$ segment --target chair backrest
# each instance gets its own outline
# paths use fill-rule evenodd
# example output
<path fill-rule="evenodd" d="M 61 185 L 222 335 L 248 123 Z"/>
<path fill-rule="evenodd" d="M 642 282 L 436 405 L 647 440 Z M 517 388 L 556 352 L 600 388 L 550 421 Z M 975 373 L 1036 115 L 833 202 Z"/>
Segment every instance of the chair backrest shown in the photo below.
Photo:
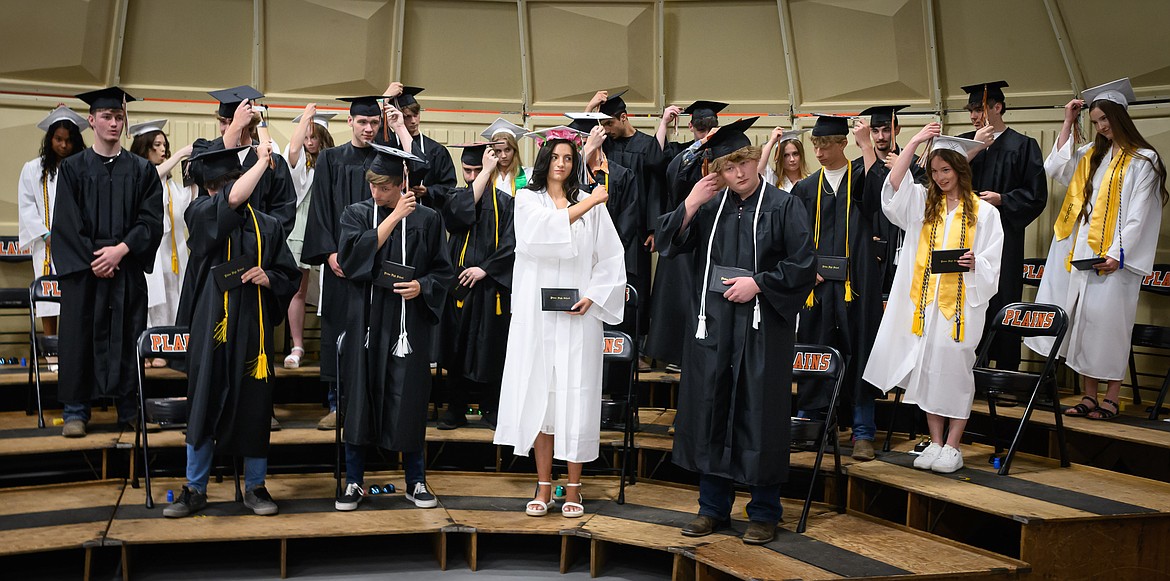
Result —
<path fill-rule="evenodd" d="M 21 262 L 30 261 L 32 256 L 31 249 L 21 249 L 18 236 L 0 236 L 0 262 Z"/>
<path fill-rule="evenodd" d="M 840 353 L 835 348 L 825 345 L 796 343 L 795 348 L 795 355 L 793 365 L 793 379 L 829 379 L 834 380 L 842 375 L 845 363 Z"/>
<path fill-rule="evenodd" d="M 35 279 L 30 285 L 29 290 L 30 300 L 37 302 L 60 302 L 61 293 L 58 279 L 52 275 Z"/>
<path fill-rule="evenodd" d="M 633 340 L 630 335 L 621 331 L 613 330 L 605 330 L 603 338 L 603 360 L 610 362 L 630 362 L 634 361 L 635 355 Z"/>
<path fill-rule="evenodd" d="M 1036 287 L 1039 287 L 1044 271 L 1046 262 L 1046 258 L 1041 257 L 1039 258 L 1028 258 L 1024 259 L 1023 264 L 1022 280 L 1023 284 Z"/>
<path fill-rule="evenodd" d="M 1152 269 L 1151 274 L 1143 278 L 1140 289 L 1142 291 L 1165 296 L 1170 296 L 1170 264 L 1155 264 Z"/>
<path fill-rule="evenodd" d="M 27 309 L 30 305 L 30 294 L 28 290 L 23 288 L 4 288 L 0 290 L 0 309 Z"/>
<path fill-rule="evenodd" d="M 138 342 L 138 353 L 141 358 L 160 358 L 169 360 L 184 359 L 188 350 L 189 338 L 189 331 L 187 327 L 172 326 L 149 327 L 140 334 Z"/>
<path fill-rule="evenodd" d="M 1132 345 L 1136 346 L 1166 349 L 1170 349 L 1170 327 L 1142 324 L 1135 324 L 1132 332 L 1131 341 Z"/>
<path fill-rule="evenodd" d="M 1051 304 L 1018 302 L 1009 304 L 1003 307 L 996 316 L 993 323 L 993 332 L 1007 332 L 1023 337 L 1046 336 L 1053 337 L 1063 336 L 1068 320 L 1067 315 L 1061 307 Z"/>

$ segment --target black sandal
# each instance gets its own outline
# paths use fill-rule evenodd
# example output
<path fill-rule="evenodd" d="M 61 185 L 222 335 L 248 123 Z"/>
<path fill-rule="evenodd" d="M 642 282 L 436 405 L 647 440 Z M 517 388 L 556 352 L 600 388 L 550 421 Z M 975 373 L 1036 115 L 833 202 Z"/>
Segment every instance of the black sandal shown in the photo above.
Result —
<path fill-rule="evenodd" d="M 1095 398 L 1088 396 L 1083 396 L 1081 402 L 1069 408 L 1065 409 L 1064 414 L 1071 417 L 1086 417 L 1091 412 L 1099 408 L 1099 403 Z M 1092 408 L 1085 406 L 1083 402 L 1087 400 L 1094 404 Z"/>
<path fill-rule="evenodd" d="M 1099 406 L 1089 413 L 1095 412 L 1098 414 L 1095 418 L 1093 415 L 1086 415 L 1087 418 L 1093 420 L 1109 420 L 1117 416 L 1120 410 L 1120 407 L 1118 403 L 1107 398 L 1102 400 L 1102 404 L 1110 404 L 1114 407 L 1114 411 L 1111 411 L 1101 406 Z"/>

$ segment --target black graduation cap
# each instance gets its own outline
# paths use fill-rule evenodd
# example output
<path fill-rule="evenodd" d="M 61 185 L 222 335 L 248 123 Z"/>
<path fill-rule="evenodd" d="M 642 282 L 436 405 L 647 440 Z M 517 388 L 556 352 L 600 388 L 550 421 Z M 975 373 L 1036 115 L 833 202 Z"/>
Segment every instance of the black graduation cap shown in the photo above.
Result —
<path fill-rule="evenodd" d="M 683 110 L 683 113 L 691 115 L 692 119 L 697 119 L 715 117 L 721 111 L 726 108 L 729 104 L 720 102 L 703 100 L 698 100 L 693 103 Z"/>
<path fill-rule="evenodd" d="M 481 167 L 484 153 L 487 147 L 499 142 L 471 142 L 473 143 L 455 144 L 448 147 L 463 149 L 460 159 L 462 166 L 467 167 L 472 166 L 477 167 Z"/>
<path fill-rule="evenodd" d="M 423 87 L 403 86 L 402 93 L 398 96 L 393 98 L 397 108 L 401 109 L 401 108 L 416 104 L 419 102 L 414 97 L 425 90 Z"/>
<path fill-rule="evenodd" d="M 230 148 L 224 148 L 221 141 L 217 141 L 190 158 L 190 170 L 192 175 L 201 186 L 241 169 L 239 153 L 250 146 L 241 146 Z"/>
<path fill-rule="evenodd" d="M 907 107 L 907 105 L 895 105 L 893 106 L 880 106 L 870 107 L 860 112 L 861 116 L 870 116 L 870 127 L 882 127 L 891 125 L 897 112 Z"/>
<path fill-rule="evenodd" d="M 961 89 L 969 95 L 968 106 L 975 105 L 982 105 L 985 88 L 988 99 L 1001 103 L 1005 103 L 1005 96 L 1002 90 L 1010 85 L 1005 81 L 996 81 L 965 86 Z"/>
<path fill-rule="evenodd" d="M 621 97 L 630 90 L 627 88 L 608 96 L 606 101 L 599 106 L 599 111 L 615 118 L 627 110 L 624 100 Z"/>
<path fill-rule="evenodd" d="M 735 152 L 740 149 L 752 145 L 751 141 L 745 133 L 759 118 L 758 116 L 738 120 L 720 128 L 701 146 L 700 151 L 709 152 L 711 159 L 717 159 Z"/>
<path fill-rule="evenodd" d="M 386 98 L 383 96 L 361 96 L 359 97 L 341 97 L 336 100 L 350 103 L 350 116 L 360 115 L 365 116 L 380 116 L 381 110 L 378 100 Z"/>
<path fill-rule="evenodd" d="M 116 86 L 78 94 L 75 96 L 90 105 L 90 112 L 100 109 L 124 109 L 124 103 L 138 100 Z"/>
<path fill-rule="evenodd" d="M 849 133 L 849 118 L 832 115 L 816 114 L 817 119 L 812 130 L 812 136 L 847 136 Z"/>
<path fill-rule="evenodd" d="M 208 92 L 211 96 L 221 103 L 216 113 L 221 117 L 229 119 L 233 117 L 236 109 L 242 101 L 260 99 L 265 96 L 254 88 L 247 85 L 232 88 Z"/>
<path fill-rule="evenodd" d="M 370 146 L 375 148 L 377 152 L 376 157 L 369 170 L 375 174 L 392 177 L 402 177 L 404 173 L 404 165 L 406 161 L 411 161 L 425 165 L 425 160 L 403 150 L 371 142 Z"/>

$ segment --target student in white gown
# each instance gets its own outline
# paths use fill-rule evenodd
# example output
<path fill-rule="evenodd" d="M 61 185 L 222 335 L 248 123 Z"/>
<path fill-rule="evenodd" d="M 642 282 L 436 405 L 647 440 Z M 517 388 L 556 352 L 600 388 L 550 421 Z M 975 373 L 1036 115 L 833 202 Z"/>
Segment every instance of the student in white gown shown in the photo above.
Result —
<path fill-rule="evenodd" d="M 579 186 L 580 134 L 565 127 L 544 131 L 546 140 L 537 155 L 530 185 L 516 194 L 515 205 L 516 254 L 512 290 L 512 315 L 494 443 L 513 446 L 516 455 L 527 455 L 534 446 L 539 480 L 536 495 L 526 506 L 526 514 L 543 517 L 551 504 L 551 465 L 554 457 L 568 462 L 568 486 L 562 511 L 564 517 L 579 517 L 584 513 L 580 491 L 582 465 L 598 457 L 600 432 L 603 330 L 605 324 L 619 324 L 623 318 L 626 279 L 623 247 L 604 203 L 609 194 L 599 185 L 586 196 Z M 576 288 L 580 298 L 571 312 L 542 310 L 542 288 Z"/>
<path fill-rule="evenodd" d="M 1126 109 L 1134 97 L 1128 78 L 1083 91 L 1084 100 L 1074 99 L 1065 106 L 1065 121 L 1054 148 L 1044 163 L 1048 177 L 1069 186 L 1058 217 L 1036 301 L 1059 305 L 1067 311 L 1071 322 L 1060 350 L 1069 367 L 1084 377 L 1084 398 L 1066 414 L 1106 420 L 1116 416 L 1122 379 L 1126 370 L 1141 281 L 1153 269 L 1163 206 L 1167 199 L 1165 168 L 1157 153 L 1136 128 Z M 1087 106 L 1096 134 L 1092 143 L 1076 148 L 1071 130 L 1080 111 Z M 1052 339 L 1030 338 L 1024 344 L 1041 355 L 1051 352 Z M 1077 270 L 1071 260 L 1105 259 L 1087 270 Z M 1107 390 L 1101 403 L 1096 398 L 1100 382 L 1107 382 Z"/>
<path fill-rule="evenodd" d="M 948 474 L 964 466 L 959 443 L 969 416 L 974 394 L 973 366 L 986 318 L 987 301 L 998 291 L 1003 234 L 998 209 L 974 195 L 968 158 L 982 146 L 981 142 L 940 136 L 940 125 L 932 122 L 913 137 L 907 146 L 909 154 L 899 156 L 882 188 L 882 209 L 890 221 L 907 233 L 885 312 L 863 378 L 886 393 L 895 387 L 905 388 L 905 402 L 916 404 L 925 411 L 932 442 L 914 462 L 914 467 Z M 958 263 L 970 272 L 930 274 L 932 250 L 969 248 Z M 926 158 L 930 177 L 929 188 L 915 183 L 909 169 L 917 147 L 933 137 L 933 149 Z"/>

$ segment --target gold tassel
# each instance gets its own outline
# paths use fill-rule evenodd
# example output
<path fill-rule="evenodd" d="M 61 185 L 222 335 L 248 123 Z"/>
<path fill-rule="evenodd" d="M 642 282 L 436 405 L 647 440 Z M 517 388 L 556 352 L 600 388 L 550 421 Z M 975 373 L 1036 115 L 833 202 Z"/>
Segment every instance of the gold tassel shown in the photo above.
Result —
<path fill-rule="evenodd" d="M 224 313 L 223 318 L 217 323 L 213 331 L 213 336 L 216 343 L 221 344 L 226 343 L 226 336 L 228 320 L 228 294 L 226 291 L 223 293 L 224 301 L 223 309 Z"/>
<path fill-rule="evenodd" d="M 269 373 L 268 357 L 261 346 L 261 351 L 257 357 L 251 362 L 248 371 L 251 376 L 255 379 L 268 381 Z"/>
<path fill-rule="evenodd" d="M 815 290 L 810 292 L 805 303 L 805 308 L 812 309 L 815 304 Z"/>
<path fill-rule="evenodd" d="M 847 277 L 845 282 L 845 286 L 844 297 L 845 302 L 852 302 L 855 295 L 853 291 L 852 286 L 851 279 Z"/>
<path fill-rule="evenodd" d="M 924 326 L 924 317 L 919 313 L 915 313 L 913 321 L 912 331 L 914 335 L 919 336 L 923 336 Z"/>
<path fill-rule="evenodd" d="M 456 303 L 456 307 L 460 309 L 462 309 L 464 305 L 464 301 L 460 300 L 457 300 Z"/>
<path fill-rule="evenodd" d="M 502 315 L 502 311 L 501 298 L 499 293 L 497 291 L 496 296 L 496 302 L 495 313 L 497 316 Z"/>
<path fill-rule="evenodd" d="M 176 252 L 172 251 L 171 262 L 171 266 L 173 274 L 179 274 L 179 261 Z"/>

